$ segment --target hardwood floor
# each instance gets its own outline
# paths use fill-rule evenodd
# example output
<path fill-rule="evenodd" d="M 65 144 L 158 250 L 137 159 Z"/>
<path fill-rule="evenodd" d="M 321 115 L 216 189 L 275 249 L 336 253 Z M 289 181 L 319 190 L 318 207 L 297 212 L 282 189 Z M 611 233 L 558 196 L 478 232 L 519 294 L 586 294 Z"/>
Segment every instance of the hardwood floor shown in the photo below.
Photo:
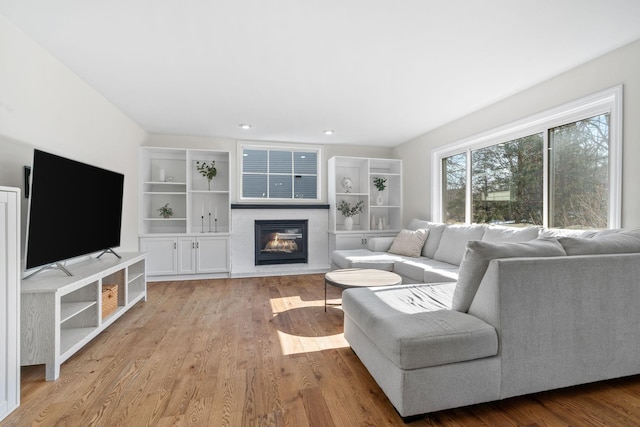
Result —
<path fill-rule="evenodd" d="M 323 275 L 280 277 L 149 283 L 149 300 L 136 306 L 62 366 L 60 379 L 54 382 L 44 382 L 44 366 L 26 367 L 22 370 L 22 405 L 0 424 L 4 426 L 292 426 L 403 426 L 402 420 L 342 337 L 342 312 L 338 307 L 323 308 Z M 640 376 L 626 378 L 431 414 L 409 424 L 413 426 L 609 426 L 640 425 Z M 339 298 L 339 289 L 330 287 L 330 297 Z"/>

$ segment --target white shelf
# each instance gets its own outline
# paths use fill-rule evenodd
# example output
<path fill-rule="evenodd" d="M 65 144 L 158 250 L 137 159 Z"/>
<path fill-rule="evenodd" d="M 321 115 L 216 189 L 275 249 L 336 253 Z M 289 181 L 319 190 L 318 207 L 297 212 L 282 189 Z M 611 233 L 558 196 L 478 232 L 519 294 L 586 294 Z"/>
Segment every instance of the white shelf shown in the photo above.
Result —
<path fill-rule="evenodd" d="M 397 159 L 385 159 L 336 156 L 329 159 L 328 168 L 328 199 L 330 206 L 330 231 L 350 231 L 344 229 L 344 218 L 337 209 L 337 205 L 342 201 L 348 202 L 351 206 L 359 201 L 364 201 L 363 211 L 354 217 L 353 231 L 378 233 L 382 231 L 402 229 L 402 161 Z M 377 177 L 387 177 L 386 188 L 382 193 L 383 201 L 382 206 L 376 203 L 378 192 L 373 183 L 373 179 Z M 372 227 L 371 223 L 375 216 L 376 224 L 379 218 L 384 218 L 387 227 L 383 230 Z M 350 192 L 346 192 L 341 182 L 346 176 L 352 180 L 352 187 Z"/>
<path fill-rule="evenodd" d="M 77 302 L 61 303 L 60 316 L 60 322 L 62 323 L 68 320 L 74 316 L 93 306 L 97 304 L 97 301 L 93 300 L 94 301 L 85 301 Z"/>
<path fill-rule="evenodd" d="M 156 191 L 147 191 L 149 192 L 145 192 L 142 194 L 149 195 L 185 195 L 188 193 L 186 192 L 176 192 Z"/>
<path fill-rule="evenodd" d="M 184 234 L 200 225 L 200 214 L 204 208 L 206 215 L 210 210 L 217 209 L 219 229 L 230 230 L 231 174 L 231 160 L 229 151 L 154 147 L 140 147 L 140 200 L 139 235 Z M 197 162 L 211 162 L 214 161 L 217 173 L 210 183 L 196 168 Z M 174 217 L 166 219 L 155 218 L 159 208 L 166 204 L 173 209 Z M 178 219 L 183 220 L 181 224 L 171 224 L 163 221 L 174 221 Z M 165 181 L 170 176 L 174 181 Z"/>
<path fill-rule="evenodd" d="M 142 183 L 150 185 L 180 185 L 185 186 L 186 184 L 186 182 L 165 181 L 145 181 Z"/>
<path fill-rule="evenodd" d="M 78 328 L 62 329 L 60 335 L 60 353 L 64 354 L 68 352 L 77 344 L 81 342 L 88 336 L 93 332 L 97 330 L 97 327 L 85 327 L 83 328 Z"/>
<path fill-rule="evenodd" d="M 56 380 L 60 373 L 60 365 L 88 342 L 132 307 L 135 302 L 146 298 L 146 254 L 134 253 L 120 253 L 121 258 L 111 257 L 93 258 L 65 266 L 72 272 L 74 276 L 65 276 L 54 270 L 39 273 L 21 282 L 21 309 L 24 314 L 22 323 L 21 362 L 22 366 L 46 364 L 46 380 Z M 102 284 L 116 284 L 118 288 L 118 306 L 114 312 L 102 320 L 102 293 L 100 289 Z"/>

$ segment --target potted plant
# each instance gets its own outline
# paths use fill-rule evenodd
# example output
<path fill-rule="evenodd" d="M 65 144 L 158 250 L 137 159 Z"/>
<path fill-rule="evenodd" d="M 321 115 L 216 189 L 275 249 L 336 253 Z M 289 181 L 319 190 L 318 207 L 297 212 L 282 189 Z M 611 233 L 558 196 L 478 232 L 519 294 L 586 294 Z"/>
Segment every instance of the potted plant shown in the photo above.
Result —
<path fill-rule="evenodd" d="M 196 160 L 196 168 L 200 174 L 208 180 L 208 190 L 211 191 L 211 181 L 217 174 L 217 170 L 215 166 L 215 162 L 213 159 L 209 165 L 206 161 L 201 162 Z"/>
<path fill-rule="evenodd" d="M 171 207 L 169 207 L 169 203 L 167 203 L 164 205 L 156 210 L 160 212 L 160 216 L 161 216 L 166 219 L 166 218 L 170 218 L 173 214 L 173 211 Z"/>
<path fill-rule="evenodd" d="M 353 219 L 352 217 L 362 212 L 363 211 L 364 203 L 362 200 L 358 201 L 353 207 L 348 201 L 343 200 L 337 205 L 337 209 L 345 218 L 344 225 L 346 230 L 351 230 L 353 225 Z"/>
<path fill-rule="evenodd" d="M 376 199 L 376 204 L 380 206 L 381 205 L 383 204 L 383 198 L 382 193 L 386 188 L 386 186 L 387 178 L 383 177 L 376 177 L 374 178 L 373 179 L 373 183 L 376 188 L 378 191 L 378 195 Z"/>

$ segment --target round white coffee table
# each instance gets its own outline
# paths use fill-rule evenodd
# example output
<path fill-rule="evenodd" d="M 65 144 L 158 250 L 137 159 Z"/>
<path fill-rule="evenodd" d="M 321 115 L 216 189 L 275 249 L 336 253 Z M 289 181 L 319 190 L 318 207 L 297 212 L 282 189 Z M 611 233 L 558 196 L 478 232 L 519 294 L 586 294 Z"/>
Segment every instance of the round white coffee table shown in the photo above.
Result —
<path fill-rule="evenodd" d="M 325 274 L 325 312 L 327 305 L 327 285 L 331 285 L 343 289 L 359 287 L 372 287 L 398 285 L 402 284 L 402 278 L 398 274 L 391 272 L 382 270 L 372 269 L 351 268 L 349 269 L 341 269 L 332 271 Z M 339 304 L 328 304 L 331 305 L 341 305 Z"/>

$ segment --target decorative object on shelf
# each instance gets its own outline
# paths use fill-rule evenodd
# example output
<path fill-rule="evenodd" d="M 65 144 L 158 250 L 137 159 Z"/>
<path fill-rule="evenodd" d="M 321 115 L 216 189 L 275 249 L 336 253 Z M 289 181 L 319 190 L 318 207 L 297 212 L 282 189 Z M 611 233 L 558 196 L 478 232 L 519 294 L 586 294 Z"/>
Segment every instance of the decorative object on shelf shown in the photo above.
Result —
<path fill-rule="evenodd" d="M 373 178 L 373 183 L 376 188 L 378 191 L 378 195 L 376 199 L 376 204 L 380 207 L 383 203 L 383 198 L 382 193 L 386 188 L 386 184 L 387 178 L 381 177 L 377 177 Z"/>
<path fill-rule="evenodd" d="M 166 203 L 165 205 L 157 209 L 158 212 L 160 212 L 160 216 L 161 216 L 166 219 L 171 217 L 172 215 L 173 217 L 173 211 L 171 207 L 169 207 L 169 203 Z"/>
<path fill-rule="evenodd" d="M 346 193 L 350 193 L 350 191 L 353 187 L 353 182 L 351 178 L 349 177 L 343 177 L 341 183 L 341 184 L 344 189 Z"/>
<path fill-rule="evenodd" d="M 159 168 L 159 182 L 165 182 L 166 178 L 165 170 L 161 168 L 160 170 Z"/>
<path fill-rule="evenodd" d="M 344 200 L 343 200 L 337 205 L 337 209 L 345 218 L 344 225 L 346 230 L 351 230 L 353 225 L 353 219 L 352 217 L 362 212 L 363 211 L 364 203 L 362 200 L 358 201 L 352 208 L 351 204 Z"/>
<path fill-rule="evenodd" d="M 102 284 L 102 318 L 103 320 L 115 311 L 117 307 L 118 301 L 118 284 Z"/>
<path fill-rule="evenodd" d="M 383 220 L 384 219 L 380 218 L 378 224 L 378 230 L 383 230 L 384 228 Z"/>
<path fill-rule="evenodd" d="M 370 229 L 373 230 L 376 228 L 377 221 L 376 220 L 376 216 L 372 214 L 371 217 Z"/>
<path fill-rule="evenodd" d="M 201 164 L 200 161 L 196 161 L 196 168 L 200 174 L 208 180 L 208 190 L 211 191 L 211 182 L 213 178 L 217 175 L 217 170 L 215 166 L 215 162 L 213 159 L 209 165 L 205 160 Z"/>

